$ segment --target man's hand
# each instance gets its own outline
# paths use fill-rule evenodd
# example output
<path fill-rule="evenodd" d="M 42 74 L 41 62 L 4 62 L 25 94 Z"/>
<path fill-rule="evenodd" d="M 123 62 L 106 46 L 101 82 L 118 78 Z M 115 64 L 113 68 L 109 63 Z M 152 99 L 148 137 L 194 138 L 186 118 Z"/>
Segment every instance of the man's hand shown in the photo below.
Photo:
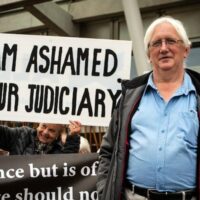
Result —
<path fill-rule="evenodd" d="M 72 135 L 75 134 L 80 134 L 81 128 L 81 123 L 78 121 L 70 121 L 72 120 L 69 121 L 70 123 L 68 127 L 71 135 L 72 133 Z"/>

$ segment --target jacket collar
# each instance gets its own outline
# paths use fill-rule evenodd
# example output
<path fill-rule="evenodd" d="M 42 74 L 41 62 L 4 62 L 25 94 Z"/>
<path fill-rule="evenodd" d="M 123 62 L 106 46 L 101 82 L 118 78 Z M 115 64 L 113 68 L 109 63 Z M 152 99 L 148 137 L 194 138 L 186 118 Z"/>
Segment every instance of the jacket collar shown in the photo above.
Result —
<path fill-rule="evenodd" d="M 186 71 L 190 76 L 194 85 L 198 95 L 200 95 L 200 73 L 197 72 L 187 68 Z"/>
<path fill-rule="evenodd" d="M 123 91 L 124 90 L 129 89 L 133 89 L 141 86 L 147 84 L 147 83 L 149 76 L 152 72 L 151 70 L 150 72 L 149 72 L 145 74 L 132 79 L 133 80 L 123 80 L 122 83 L 122 93 Z M 198 95 L 200 95 L 200 74 L 197 72 L 187 68 L 188 69 L 185 69 L 188 74 L 189 74 L 196 89 Z"/>

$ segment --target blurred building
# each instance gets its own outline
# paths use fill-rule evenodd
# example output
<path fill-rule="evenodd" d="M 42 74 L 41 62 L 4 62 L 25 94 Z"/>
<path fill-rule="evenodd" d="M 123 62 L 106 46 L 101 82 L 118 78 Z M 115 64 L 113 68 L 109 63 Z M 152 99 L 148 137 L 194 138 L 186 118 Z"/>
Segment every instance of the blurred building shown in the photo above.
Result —
<path fill-rule="evenodd" d="M 13 33 L 34 34 L 53 35 L 64 36 L 81 37 L 98 38 L 124 40 L 133 40 L 133 50 L 138 48 L 139 44 L 134 44 L 134 39 L 138 39 L 138 35 L 144 32 L 150 22 L 157 17 L 164 15 L 170 15 L 179 19 L 183 22 L 187 30 L 189 36 L 192 42 L 192 51 L 187 63 L 189 67 L 192 67 L 199 71 L 200 61 L 200 28 L 199 24 L 200 18 L 200 0 L 5 0 L 0 2 L 0 32 Z M 134 56 L 137 52 L 133 52 L 132 68 L 131 73 L 133 77 L 139 74 L 141 66 L 137 66 L 134 61 Z M 137 12 L 138 9 L 141 16 L 141 23 L 143 30 L 137 25 L 139 24 Z M 134 26 L 138 31 L 133 32 Z"/>

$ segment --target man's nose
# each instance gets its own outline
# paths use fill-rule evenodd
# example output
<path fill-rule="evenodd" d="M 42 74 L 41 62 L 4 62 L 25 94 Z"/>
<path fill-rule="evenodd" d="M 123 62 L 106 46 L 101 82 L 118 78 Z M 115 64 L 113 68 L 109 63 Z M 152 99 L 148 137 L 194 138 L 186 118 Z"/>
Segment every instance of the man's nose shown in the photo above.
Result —
<path fill-rule="evenodd" d="M 44 135 L 48 135 L 48 129 L 46 127 L 43 131 Z"/>
<path fill-rule="evenodd" d="M 161 47 L 165 46 L 163 47 L 165 47 L 169 46 L 167 44 L 167 42 L 164 38 L 162 41 L 161 39 Z"/>
<path fill-rule="evenodd" d="M 163 40 L 161 41 L 160 52 L 167 51 L 168 50 L 168 46 L 166 40 Z"/>

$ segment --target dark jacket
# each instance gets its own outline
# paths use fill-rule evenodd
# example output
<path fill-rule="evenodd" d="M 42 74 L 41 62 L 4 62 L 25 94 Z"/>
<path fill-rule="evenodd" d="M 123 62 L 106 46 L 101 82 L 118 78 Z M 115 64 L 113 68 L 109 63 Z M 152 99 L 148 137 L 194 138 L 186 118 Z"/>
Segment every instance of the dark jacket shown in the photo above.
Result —
<path fill-rule="evenodd" d="M 143 75 L 138 77 L 132 80 L 123 82 L 122 87 L 122 94 L 119 105 L 114 111 L 107 133 L 104 135 L 101 146 L 99 157 L 100 162 L 99 164 L 98 175 L 97 188 L 99 195 L 99 200 L 118 200 L 122 199 L 122 191 L 125 181 L 125 177 L 127 161 L 129 149 L 129 139 L 130 122 L 132 117 L 138 106 L 145 87 L 147 83 L 150 73 Z M 196 89 L 198 96 L 198 115 L 200 120 L 200 74 L 191 70 L 187 70 L 187 72 L 190 76 Z M 198 198 L 199 200 L 200 184 L 200 166 L 199 162 L 200 148 L 198 148 L 198 152 L 197 183 Z M 200 146 L 199 140 L 200 140 L 198 136 L 198 143 Z M 199 135 L 200 137 L 200 130 Z"/>
<path fill-rule="evenodd" d="M 39 141 L 37 139 L 37 130 L 29 127 L 20 127 L 12 128 L 5 126 L 0 126 L 0 148 L 5 149 L 3 150 L 9 151 L 10 155 L 24 155 L 28 154 L 29 155 L 36 154 L 40 154 L 41 152 L 38 148 L 39 144 L 38 146 Z M 44 152 L 48 154 L 65 153 L 77 153 L 79 152 L 80 142 L 80 136 L 78 135 L 74 135 L 72 136 L 68 136 L 65 145 L 61 144 L 60 140 L 56 140 L 51 144 L 45 147 Z"/>

